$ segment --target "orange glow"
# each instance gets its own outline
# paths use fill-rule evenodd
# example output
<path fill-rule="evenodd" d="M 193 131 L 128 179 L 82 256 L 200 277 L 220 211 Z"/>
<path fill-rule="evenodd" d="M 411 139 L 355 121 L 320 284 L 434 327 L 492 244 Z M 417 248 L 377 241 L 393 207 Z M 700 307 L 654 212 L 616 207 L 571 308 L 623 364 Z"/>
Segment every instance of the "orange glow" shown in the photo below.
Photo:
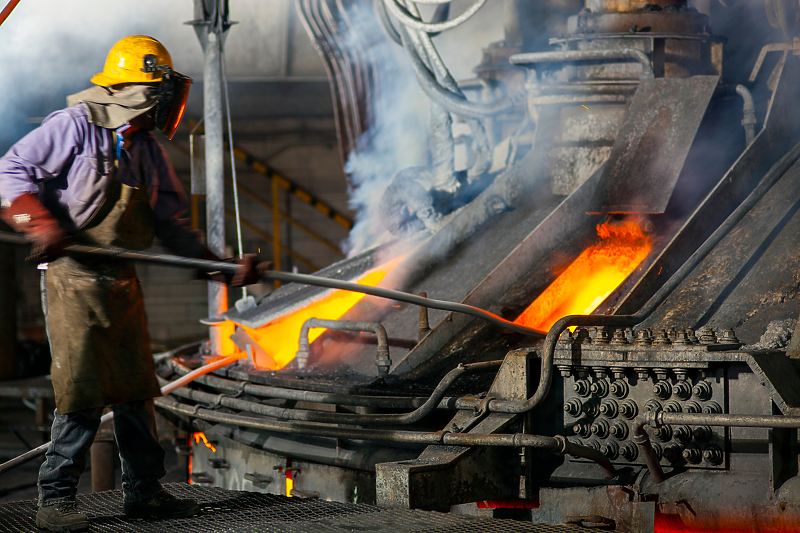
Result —
<path fill-rule="evenodd" d="M 204 433 L 200 432 L 196 432 L 192 434 L 194 442 L 199 443 L 201 442 L 208 448 L 213 452 L 216 452 L 216 448 L 213 444 L 209 442 Z"/>
<path fill-rule="evenodd" d="M 298 349 L 300 331 L 305 321 L 312 317 L 329 320 L 337 320 L 366 295 L 349 291 L 337 290 L 322 299 L 307 306 L 289 315 L 278 319 L 258 329 L 242 327 L 274 361 L 254 360 L 255 366 L 276 370 L 282 368 L 294 358 Z M 373 270 L 360 279 L 357 283 L 366 286 L 376 286 L 385 276 L 392 267 L 386 267 L 381 270 Z M 309 331 L 308 339 L 311 343 L 324 332 L 325 328 L 314 328 Z"/>
<path fill-rule="evenodd" d="M 293 497 L 291 493 L 291 492 L 293 488 L 293 484 L 292 471 L 286 471 L 286 491 L 285 495 L 288 497 Z"/>
<path fill-rule="evenodd" d="M 595 310 L 605 299 L 641 262 L 651 250 L 652 244 L 650 239 L 635 221 L 625 221 L 620 223 L 608 223 L 597 226 L 600 242 L 586 249 L 514 322 L 526 326 L 546 331 L 559 319 L 565 316 L 575 314 L 588 314 Z"/>

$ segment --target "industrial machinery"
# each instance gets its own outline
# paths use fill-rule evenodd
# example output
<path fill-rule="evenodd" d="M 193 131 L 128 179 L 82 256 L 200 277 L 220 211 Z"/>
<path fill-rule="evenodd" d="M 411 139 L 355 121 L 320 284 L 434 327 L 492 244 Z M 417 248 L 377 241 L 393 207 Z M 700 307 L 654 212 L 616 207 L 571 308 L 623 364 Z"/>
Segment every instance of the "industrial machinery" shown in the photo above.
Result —
<path fill-rule="evenodd" d="M 680 531 L 797 531 L 800 527 L 797 429 L 800 425 L 800 335 L 793 335 L 800 312 L 800 121 L 796 117 L 800 46 L 792 40 L 796 10 L 786 2 L 726 6 L 671 0 L 587 0 L 582 7 L 507 0 L 505 39 L 486 48 L 475 79 L 460 83 L 451 76 L 430 38 L 478 12 L 485 0 L 450 18 L 446 2 L 304 0 L 298 3 L 308 30 L 329 68 L 343 155 L 349 160 L 374 148 L 384 61 L 377 56 L 378 44 L 402 50 L 431 106 L 428 162 L 394 169 L 386 188 L 399 196 L 375 202 L 376 220 L 389 220 L 381 240 L 316 275 L 378 287 L 369 294 L 289 283 L 251 304 L 245 301 L 216 321 L 230 353 L 242 351 L 248 358 L 157 401 L 162 413 L 191 428 L 192 483 L 341 501 L 436 510 L 494 508 L 497 515 L 625 532 Z M 214 355 L 196 344 L 168 354 L 158 369 L 165 380 L 187 372 Z M 565 32 L 543 43 L 546 25 L 559 21 Z M 483 309 L 497 318 L 461 313 L 466 306 Z M 417 5 L 437 4 L 436 13 L 421 15 Z M 402 299 L 380 287 L 423 296 Z M 713 34 L 715 19 L 734 35 Z M 468 135 L 453 138 L 453 117 Z M 769 22 L 784 33 L 761 32 Z M 455 310 L 441 301 L 465 304 Z"/>

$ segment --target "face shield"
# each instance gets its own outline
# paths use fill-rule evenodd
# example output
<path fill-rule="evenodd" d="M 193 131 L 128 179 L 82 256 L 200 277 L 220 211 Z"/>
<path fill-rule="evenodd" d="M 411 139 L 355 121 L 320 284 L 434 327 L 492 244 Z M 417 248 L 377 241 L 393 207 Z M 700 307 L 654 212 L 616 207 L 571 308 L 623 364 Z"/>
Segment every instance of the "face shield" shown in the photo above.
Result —
<path fill-rule="evenodd" d="M 192 79 L 173 70 L 168 65 L 156 65 L 156 58 L 153 54 L 144 55 L 144 65 L 142 72 L 153 72 L 160 69 L 163 74 L 159 86 L 158 104 L 155 106 L 153 115 L 155 120 L 156 127 L 160 130 L 171 140 L 177 128 L 184 113 Z"/>

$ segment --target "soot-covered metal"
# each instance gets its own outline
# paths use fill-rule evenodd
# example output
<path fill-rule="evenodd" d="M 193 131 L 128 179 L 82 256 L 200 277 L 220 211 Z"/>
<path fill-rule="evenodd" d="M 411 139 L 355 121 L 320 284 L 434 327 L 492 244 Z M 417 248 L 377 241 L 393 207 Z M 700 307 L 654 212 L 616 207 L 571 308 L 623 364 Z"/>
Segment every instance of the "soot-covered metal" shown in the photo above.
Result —
<path fill-rule="evenodd" d="M 381 323 L 392 363 L 388 375 L 376 368 L 376 336 L 329 330 L 312 340 L 303 365 L 291 361 L 280 369 L 263 367 L 254 356 L 158 401 L 161 410 L 193 424 L 214 446 L 194 445 L 192 479 L 198 484 L 403 508 L 474 510 L 476 501 L 502 515 L 550 525 L 572 524 L 624 532 L 737 530 L 784 531 L 800 529 L 800 485 L 797 429 L 800 425 L 800 376 L 797 371 L 800 258 L 800 123 L 796 108 L 800 63 L 784 11 L 766 2 L 766 12 L 701 3 L 588 0 L 581 12 L 562 13 L 567 33 L 544 43 L 543 7 L 531 2 L 506 1 L 506 39 L 487 48 L 474 80 L 459 86 L 447 70 L 429 36 L 459 24 L 441 9 L 427 22 L 412 1 L 394 0 L 301 1 L 308 30 L 327 62 L 340 116 L 344 156 L 369 147 L 354 136 L 355 114 L 362 134 L 379 125 L 380 70 L 363 48 L 348 48 L 361 17 L 385 26 L 385 44 L 403 48 L 431 105 L 431 168 L 415 168 L 413 175 L 428 176 L 426 209 L 408 208 L 403 216 L 419 221 L 380 245 L 319 274 L 354 282 L 382 268 L 379 286 L 476 306 L 514 322 L 547 332 L 547 337 L 512 332 L 474 317 L 368 296 L 315 319 Z M 226 322 L 248 331 L 248 340 L 270 355 L 276 343 L 300 339 L 269 337 L 263 330 L 330 295 L 330 290 L 287 284 L 249 307 L 226 312 Z M 164 379 L 203 362 L 202 350 L 193 347 L 168 356 L 159 369 Z M 460 118 L 472 133 L 467 160 L 453 164 L 452 117 Z M 480 102 L 464 96 L 477 86 L 484 92 Z M 712 34 L 716 20 L 729 35 Z"/>

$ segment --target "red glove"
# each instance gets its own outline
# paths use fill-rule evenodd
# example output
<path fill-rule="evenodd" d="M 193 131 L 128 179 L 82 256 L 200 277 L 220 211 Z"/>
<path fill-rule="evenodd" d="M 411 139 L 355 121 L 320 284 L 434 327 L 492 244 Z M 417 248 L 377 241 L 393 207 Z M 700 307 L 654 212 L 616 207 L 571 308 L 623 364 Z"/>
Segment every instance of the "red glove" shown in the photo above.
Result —
<path fill-rule="evenodd" d="M 37 260 L 43 262 L 53 261 L 64 254 L 64 247 L 67 242 L 67 235 L 53 216 L 33 193 L 25 193 L 14 200 L 9 207 L 0 210 L 0 218 L 10 226 L 14 231 L 24 234 L 33 244 L 29 260 Z"/>
<path fill-rule="evenodd" d="M 234 263 L 240 267 L 235 274 L 224 273 L 221 271 L 209 272 L 199 271 L 197 275 L 197 279 L 204 279 L 227 284 L 232 287 L 241 287 L 257 283 L 261 280 L 263 273 L 271 269 L 273 263 L 269 262 L 256 263 L 255 260 L 258 257 L 254 254 L 247 254 L 239 258 L 233 258 L 221 259 L 208 249 L 206 249 L 203 255 L 203 259 L 230 263 Z"/>

